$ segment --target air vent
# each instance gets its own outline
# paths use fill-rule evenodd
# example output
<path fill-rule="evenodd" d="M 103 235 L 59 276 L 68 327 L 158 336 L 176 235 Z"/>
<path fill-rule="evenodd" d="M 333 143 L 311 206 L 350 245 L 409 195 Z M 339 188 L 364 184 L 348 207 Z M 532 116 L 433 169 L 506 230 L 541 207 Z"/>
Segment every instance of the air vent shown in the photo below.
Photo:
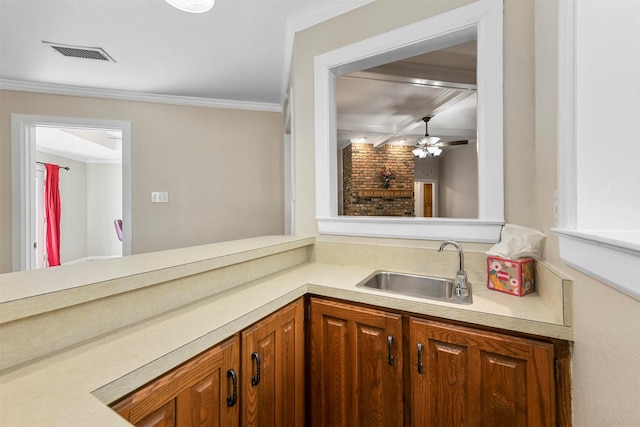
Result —
<path fill-rule="evenodd" d="M 69 57 L 96 60 L 115 62 L 115 60 L 104 51 L 104 49 L 97 47 L 89 47 L 66 45 L 42 41 L 56 51 L 65 56 Z"/>

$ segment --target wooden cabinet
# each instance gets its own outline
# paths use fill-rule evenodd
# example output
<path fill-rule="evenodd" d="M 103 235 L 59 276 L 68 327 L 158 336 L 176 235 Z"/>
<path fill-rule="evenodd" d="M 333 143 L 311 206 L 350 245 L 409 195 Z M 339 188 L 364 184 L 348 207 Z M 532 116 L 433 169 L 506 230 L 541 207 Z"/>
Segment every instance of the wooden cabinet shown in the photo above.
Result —
<path fill-rule="evenodd" d="M 409 316 L 341 302 L 311 298 L 310 356 L 310 398 L 311 426 L 391 426 L 396 425 L 433 426 L 557 426 L 554 368 L 554 344 Z M 403 373 L 403 349 L 406 369 Z"/>
<path fill-rule="evenodd" d="M 237 426 L 239 422 L 239 406 L 237 400 L 237 394 L 234 390 L 234 381 L 237 390 L 240 345 L 237 335 L 197 356 L 191 360 L 114 405 L 113 409 L 134 425 L 147 427 L 192 426 Z"/>
<path fill-rule="evenodd" d="M 311 425 L 316 426 L 403 426 L 403 366 L 402 343 L 402 319 L 400 315 L 338 302 L 312 298 L 310 303 L 311 319 L 310 342 L 310 399 Z"/>
<path fill-rule="evenodd" d="M 555 426 L 554 349 L 551 344 L 411 317 L 409 321 L 410 375 L 410 400 L 411 424 L 417 426 L 438 426 L 445 425 L 468 426 Z"/>
<path fill-rule="evenodd" d="M 301 298 L 246 329 L 241 333 L 201 354 L 112 406 L 119 414 L 136 426 L 166 427 L 171 426 L 239 426 L 304 426 L 305 387 L 304 316 L 304 300 Z"/>
<path fill-rule="evenodd" d="M 311 296 L 309 300 L 310 320 L 305 351 L 305 301 L 301 298 L 173 370 L 114 405 L 114 409 L 135 426 L 303 426 L 307 422 L 313 426 L 492 426 L 547 426 L 571 424 L 569 347 L 567 341 L 550 343 L 436 321 L 376 308 Z M 305 373 L 308 386 L 305 401 Z M 305 371 L 305 359 L 310 363 Z"/>
<path fill-rule="evenodd" d="M 283 308 L 242 332 L 242 353 L 241 422 L 243 426 L 303 426 L 305 421 L 304 409 L 305 399 L 304 390 L 305 386 L 304 379 L 305 372 L 304 363 L 304 301 L 301 299 Z"/>

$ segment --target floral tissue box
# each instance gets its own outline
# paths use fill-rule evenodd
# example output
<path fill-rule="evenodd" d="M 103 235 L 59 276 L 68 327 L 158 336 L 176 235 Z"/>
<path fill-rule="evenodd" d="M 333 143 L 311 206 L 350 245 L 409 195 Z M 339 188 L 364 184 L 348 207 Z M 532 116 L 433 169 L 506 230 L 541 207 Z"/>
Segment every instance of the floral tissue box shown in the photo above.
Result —
<path fill-rule="evenodd" d="M 534 266 L 534 258 L 523 258 L 514 260 L 492 256 L 487 256 L 488 274 L 488 288 L 510 294 L 520 296 L 524 296 L 535 291 Z"/>

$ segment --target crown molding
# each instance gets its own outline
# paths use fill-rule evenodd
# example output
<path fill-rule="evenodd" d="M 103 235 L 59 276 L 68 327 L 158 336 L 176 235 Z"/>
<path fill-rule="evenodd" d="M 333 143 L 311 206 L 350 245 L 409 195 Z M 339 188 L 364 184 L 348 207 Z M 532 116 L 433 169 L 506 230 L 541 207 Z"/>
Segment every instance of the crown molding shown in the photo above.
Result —
<path fill-rule="evenodd" d="M 95 88 L 65 85 L 49 84 L 30 82 L 0 79 L 0 89 L 5 90 L 75 96 L 142 102 L 213 108 L 273 112 L 282 112 L 281 104 L 240 101 L 206 98 L 153 94 L 129 91 L 112 90 Z"/>
<path fill-rule="evenodd" d="M 76 86 L 0 79 L 0 90 L 5 90 L 96 98 L 190 106 L 210 108 L 216 108 L 271 112 L 282 112 L 286 93 L 289 85 L 295 33 L 308 28 L 365 5 L 373 2 L 375 0 L 353 0 L 341 2 L 324 2 L 319 5 L 304 9 L 293 14 L 287 18 L 286 27 L 283 74 L 281 85 L 282 98 L 280 104 L 207 98 L 154 94 L 130 91 L 113 90 Z"/>

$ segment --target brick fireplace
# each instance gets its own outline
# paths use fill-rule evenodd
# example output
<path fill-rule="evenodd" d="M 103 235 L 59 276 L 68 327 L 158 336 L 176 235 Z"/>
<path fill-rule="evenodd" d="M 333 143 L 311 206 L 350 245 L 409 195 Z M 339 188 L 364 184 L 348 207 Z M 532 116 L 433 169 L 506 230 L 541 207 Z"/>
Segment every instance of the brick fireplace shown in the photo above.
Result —
<path fill-rule="evenodd" d="M 343 162 L 343 214 L 353 216 L 414 216 L 414 196 L 413 192 L 414 178 L 414 158 L 411 146 L 391 145 L 385 145 L 376 148 L 371 144 L 352 143 L 342 150 Z M 385 169 L 388 175 L 392 175 L 386 188 L 380 172 Z"/>

